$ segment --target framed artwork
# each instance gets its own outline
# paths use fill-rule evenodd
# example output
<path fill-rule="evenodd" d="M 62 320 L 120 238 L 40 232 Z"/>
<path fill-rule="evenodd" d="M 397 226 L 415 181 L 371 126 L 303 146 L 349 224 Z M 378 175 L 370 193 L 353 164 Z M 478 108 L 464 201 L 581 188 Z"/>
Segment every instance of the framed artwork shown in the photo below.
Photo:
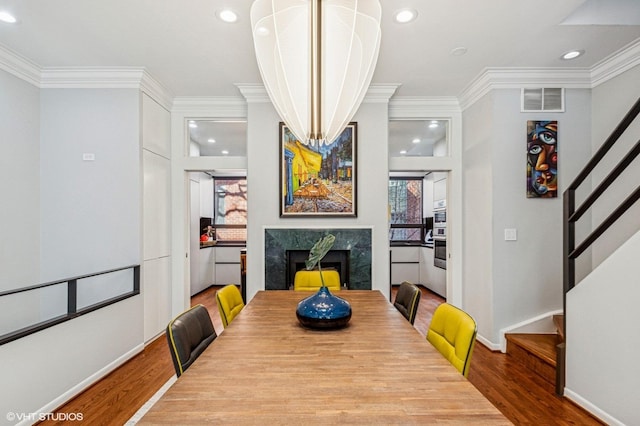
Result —
<path fill-rule="evenodd" d="M 558 125 L 557 121 L 527 121 L 527 198 L 556 198 L 558 193 L 557 144 L 557 135 Z"/>
<path fill-rule="evenodd" d="M 356 217 L 357 160 L 356 155 L 357 133 L 357 123 L 351 122 L 337 138 L 329 143 L 320 145 L 306 145 L 297 140 L 285 124 L 280 122 L 280 217 Z"/>

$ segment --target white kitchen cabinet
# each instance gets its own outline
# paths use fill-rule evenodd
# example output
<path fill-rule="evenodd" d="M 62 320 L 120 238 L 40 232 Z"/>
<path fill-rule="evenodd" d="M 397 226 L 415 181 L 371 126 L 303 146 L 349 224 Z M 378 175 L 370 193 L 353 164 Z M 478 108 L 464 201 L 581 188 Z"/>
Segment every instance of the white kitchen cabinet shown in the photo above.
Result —
<path fill-rule="evenodd" d="M 205 173 L 199 173 L 200 191 L 200 217 L 213 218 L 213 193 L 214 189 L 213 182 L 213 178 Z"/>
<path fill-rule="evenodd" d="M 446 298 L 446 270 L 435 266 L 434 263 L 434 249 L 427 247 L 421 247 L 420 264 L 420 283 L 427 288 L 439 295 Z"/>
<path fill-rule="evenodd" d="M 409 246 L 405 247 L 391 247 L 391 281 L 392 285 L 400 285 L 404 280 L 415 284 L 420 284 L 420 247 L 416 246 Z"/>
<path fill-rule="evenodd" d="M 198 260 L 197 264 L 198 270 L 198 276 L 196 280 L 192 279 L 191 291 L 193 295 L 205 289 L 214 284 L 215 272 L 215 252 L 213 248 L 202 248 L 197 251 Z"/>
<path fill-rule="evenodd" d="M 420 276 L 419 265 L 418 263 L 410 264 L 396 263 L 392 263 L 391 270 L 391 279 L 393 285 L 398 285 L 405 281 L 415 284 L 420 284 Z"/>
<path fill-rule="evenodd" d="M 141 125 L 143 186 L 142 191 L 142 220 L 143 230 L 142 241 L 143 269 L 141 286 L 144 305 L 144 342 L 149 341 L 161 332 L 171 318 L 171 216 L 171 143 L 170 112 L 146 94 L 141 94 Z"/>
<path fill-rule="evenodd" d="M 441 200 L 446 200 L 447 196 L 447 181 L 445 173 L 438 173 L 438 175 L 434 176 L 433 187 L 433 196 L 434 202 Z"/>
<path fill-rule="evenodd" d="M 421 247 L 420 250 L 419 271 L 420 277 L 420 284 L 427 283 L 430 277 L 428 265 L 433 264 L 433 258 L 434 254 L 433 252 L 433 248 Z"/>
<path fill-rule="evenodd" d="M 245 247 L 219 247 L 215 247 L 216 254 L 215 261 L 215 285 L 221 285 L 234 284 L 238 285 L 241 281 L 240 251 Z"/>

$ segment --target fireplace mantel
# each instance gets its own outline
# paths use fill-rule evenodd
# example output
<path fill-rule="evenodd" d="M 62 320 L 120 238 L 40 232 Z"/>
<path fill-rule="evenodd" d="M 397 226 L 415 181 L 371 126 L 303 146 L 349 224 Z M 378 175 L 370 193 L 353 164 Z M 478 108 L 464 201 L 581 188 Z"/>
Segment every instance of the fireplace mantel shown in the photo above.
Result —
<path fill-rule="evenodd" d="M 368 228 L 265 228 L 265 290 L 284 290 L 289 289 L 287 265 L 287 250 L 310 250 L 315 243 L 322 237 L 328 234 L 333 234 L 336 238 L 332 250 L 350 250 L 349 283 L 349 289 L 371 290 L 372 258 L 372 230 Z"/>

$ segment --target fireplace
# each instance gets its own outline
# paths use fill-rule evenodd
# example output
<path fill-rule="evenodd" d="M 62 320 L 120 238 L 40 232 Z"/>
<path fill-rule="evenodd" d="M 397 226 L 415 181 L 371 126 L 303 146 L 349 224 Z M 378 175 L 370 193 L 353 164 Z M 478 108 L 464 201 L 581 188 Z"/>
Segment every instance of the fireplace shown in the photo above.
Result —
<path fill-rule="evenodd" d="M 318 240 L 328 234 L 333 234 L 336 239 L 331 251 L 347 253 L 347 258 L 345 262 L 347 268 L 344 273 L 340 272 L 341 282 L 347 284 L 349 289 L 358 290 L 372 290 L 372 228 L 362 228 L 265 228 L 264 235 L 264 268 L 265 290 L 288 290 L 293 283 L 292 273 L 288 267 L 288 256 L 287 252 L 296 251 L 302 252 L 302 259 L 295 262 L 304 264 L 304 260 L 308 259 L 308 252 Z M 329 266 L 329 259 L 325 257 L 322 261 L 323 269 Z"/>
<path fill-rule="evenodd" d="M 340 281 L 343 287 L 349 288 L 349 264 L 350 250 L 330 250 L 321 261 L 322 270 L 334 269 L 340 274 Z M 296 272 L 306 268 L 305 262 L 308 258 L 309 254 L 309 250 L 286 250 L 287 264 L 287 285 L 292 288 Z"/>

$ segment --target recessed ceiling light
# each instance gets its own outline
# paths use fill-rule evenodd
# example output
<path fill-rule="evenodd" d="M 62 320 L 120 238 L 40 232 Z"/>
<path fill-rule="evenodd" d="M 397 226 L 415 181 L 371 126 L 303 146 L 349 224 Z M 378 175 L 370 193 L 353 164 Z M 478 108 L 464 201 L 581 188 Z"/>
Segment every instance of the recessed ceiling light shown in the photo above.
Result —
<path fill-rule="evenodd" d="M 189 128 L 196 128 L 198 127 L 195 121 L 190 120 L 189 123 Z"/>
<path fill-rule="evenodd" d="M 213 138 L 209 138 L 207 141 L 210 143 L 214 143 L 217 141 Z"/>
<path fill-rule="evenodd" d="M 220 152 L 224 155 L 228 155 L 229 153 L 229 151 L 227 150 L 223 150 Z"/>
<path fill-rule="evenodd" d="M 438 121 L 434 120 L 433 119 L 429 125 L 429 128 L 437 128 L 439 125 Z"/>
<path fill-rule="evenodd" d="M 412 143 L 416 144 L 421 142 L 421 139 L 419 138 L 414 138 L 412 141 Z"/>
<path fill-rule="evenodd" d="M 407 8 L 408 9 L 403 9 L 399 10 L 394 13 L 394 18 L 396 22 L 401 23 L 408 23 L 416 19 L 417 17 L 417 12 L 416 10 Z"/>
<path fill-rule="evenodd" d="M 14 16 L 9 13 L 5 11 L 0 11 L 0 21 L 7 23 L 15 23 L 18 21 L 17 20 Z"/>
<path fill-rule="evenodd" d="M 462 47 L 457 47 L 451 50 L 450 54 L 453 56 L 461 56 L 467 53 L 468 49 L 465 47 L 464 47 L 460 46 Z"/>
<path fill-rule="evenodd" d="M 222 9 L 217 12 L 217 16 L 223 21 L 229 23 L 234 23 L 238 20 L 238 16 L 233 10 L 229 9 Z"/>
<path fill-rule="evenodd" d="M 565 60 L 569 60 L 574 59 L 584 54 L 585 51 L 583 50 L 573 50 L 565 53 L 561 56 L 561 59 Z"/>
<path fill-rule="evenodd" d="M 402 155 L 406 154 L 408 152 L 405 150 L 401 150 L 400 153 Z"/>

